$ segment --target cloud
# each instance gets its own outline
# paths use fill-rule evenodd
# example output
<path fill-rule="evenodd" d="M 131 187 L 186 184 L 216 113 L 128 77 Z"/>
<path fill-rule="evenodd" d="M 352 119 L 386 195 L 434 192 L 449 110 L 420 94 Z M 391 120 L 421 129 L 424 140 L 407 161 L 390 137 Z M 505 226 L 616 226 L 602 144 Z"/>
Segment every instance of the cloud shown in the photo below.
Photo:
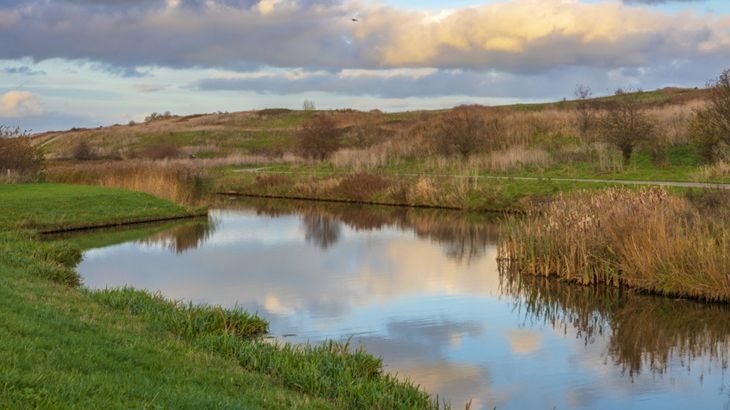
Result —
<path fill-rule="evenodd" d="M 0 35 L 18 40 L 0 43 L 0 58 L 13 59 L 28 57 L 36 61 L 54 58 L 81 59 L 96 62 L 119 75 L 140 75 L 139 67 L 160 67 L 183 68 L 209 67 L 242 72 L 258 70 L 262 67 L 297 68 L 332 71 L 347 69 L 420 68 L 494 70 L 516 74 L 544 72 L 565 66 L 612 68 L 645 66 L 680 58 L 699 60 L 715 55 L 730 57 L 730 36 L 726 29 L 730 22 L 727 17 L 699 16 L 687 13 L 677 15 L 625 6 L 615 2 L 584 3 L 549 0 L 538 2 L 527 0 L 500 1 L 438 14 L 402 10 L 391 7 L 364 8 L 361 3 L 334 1 L 265 0 L 259 1 L 158 1 L 154 2 L 77 0 L 47 3 L 27 1 L 21 6 L 0 9 Z M 353 23 L 349 18 L 356 13 L 359 21 Z"/>
<path fill-rule="evenodd" d="M 30 76 L 41 75 L 46 75 L 46 72 L 41 70 L 34 70 L 27 66 L 22 66 L 18 67 L 11 67 L 0 70 L 0 72 L 3 72 L 7 74 L 18 74 Z"/>
<path fill-rule="evenodd" d="M 626 4 L 638 4 L 653 5 L 673 3 L 699 3 L 707 1 L 705 0 L 621 0 Z"/>
<path fill-rule="evenodd" d="M 0 117 L 7 117 L 11 118 L 27 116 L 40 115 L 45 111 L 40 102 L 39 96 L 27 91 L 10 91 L 0 97 Z"/>
<path fill-rule="evenodd" d="M 133 87 L 137 90 L 141 92 L 157 92 L 162 91 L 166 89 L 166 86 L 160 84 L 150 83 L 145 83 L 143 84 L 134 84 Z"/>

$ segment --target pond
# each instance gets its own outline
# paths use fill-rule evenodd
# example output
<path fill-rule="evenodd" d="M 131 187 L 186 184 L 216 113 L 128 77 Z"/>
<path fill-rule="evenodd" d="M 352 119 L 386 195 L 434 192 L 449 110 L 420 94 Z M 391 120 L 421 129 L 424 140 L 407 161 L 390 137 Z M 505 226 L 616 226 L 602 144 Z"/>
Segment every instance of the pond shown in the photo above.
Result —
<path fill-rule="evenodd" d="M 471 400 L 471 409 L 504 409 L 729 408 L 730 388 L 727 371 L 730 336 L 730 309 L 726 306 L 642 295 L 623 290 L 581 287 L 501 273 L 496 259 L 500 225 L 493 216 L 452 211 L 286 201 L 223 198 L 212 210 L 210 220 L 196 220 L 75 235 L 71 238 L 85 248 L 84 260 L 77 268 L 89 288 L 132 286 L 160 292 L 168 298 L 249 310 L 270 321 L 270 335 L 284 342 L 316 344 L 326 339 L 348 341 L 383 359 L 386 371 L 405 377 L 460 409 Z"/>

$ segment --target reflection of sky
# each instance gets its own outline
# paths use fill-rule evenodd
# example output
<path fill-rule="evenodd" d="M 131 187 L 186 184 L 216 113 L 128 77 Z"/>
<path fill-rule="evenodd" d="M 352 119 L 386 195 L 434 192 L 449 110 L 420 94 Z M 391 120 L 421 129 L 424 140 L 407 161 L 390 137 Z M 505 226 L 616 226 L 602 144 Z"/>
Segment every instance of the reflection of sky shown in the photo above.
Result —
<path fill-rule="evenodd" d="M 394 228 L 364 231 L 340 225 L 339 239 L 324 250 L 305 240 L 305 227 L 298 216 L 268 217 L 245 211 L 217 212 L 217 229 L 202 247 L 179 255 L 159 246 L 130 243 L 88 251 L 79 269 L 88 288 L 127 286 L 161 291 L 169 298 L 248 309 L 271 321 L 271 334 L 286 341 L 315 343 L 327 338 L 343 340 L 351 336 L 354 343 L 383 358 L 386 370 L 407 377 L 433 393 L 453 401 L 454 408 L 461 408 L 466 401 L 473 398 L 472 408 L 649 408 L 719 407 L 718 387 L 724 384 L 721 371 L 704 375 L 703 383 L 698 383 L 698 372 L 692 373 L 678 365 L 662 375 L 643 374 L 632 382 L 606 358 L 607 337 L 596 337 L 595 342 L 587 345 L 574 332 L 531 323 L 500 291 L 493 244 L 482 258 L 465 265 L 447 257 L 444 249 L 434 242 Z"/>

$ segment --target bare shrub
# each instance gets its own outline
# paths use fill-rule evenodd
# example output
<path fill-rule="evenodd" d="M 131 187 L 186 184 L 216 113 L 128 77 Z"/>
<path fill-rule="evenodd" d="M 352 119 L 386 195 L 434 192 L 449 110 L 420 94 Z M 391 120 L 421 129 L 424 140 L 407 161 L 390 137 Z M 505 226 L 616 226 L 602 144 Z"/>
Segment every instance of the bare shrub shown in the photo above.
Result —
<path fill-rule="evenodd" d="M 30 137 L 28 131 L 21 131 L 19 127 L 13 128 L 0 125 L 0 178 L 5 181 L 10 182 L 21 182 L 38 180 L 44 167 L 44 156 L 42 151 L 31 144 Z"/>
<path fill-rule="evenodd" d="M 71 156 L 72 154 L 73 158 L 79 161 L 84 161 L 93 159 L 95 156 L 87 139 L 83 138 L 78 141 L 78 142 L 72 149 Z"/>
<path fill-rule="evenodd" d="M 704 159 L 711 163 L 724 159 L 730 149 L 730 69 L 726 69 L 716 80 L 708 83 L 707 87 L 709 91 L 706 105 L 696 110 L 689 126 L 693 138 L 700 147 L 700 152 Z"/>
<path fill-rule="evenodd" d="M 175 140 L 171 137 L 166 137 L 160 136 L 144 147 L 142 148 L 140 153 L 143 157 L 151 159 L 157 159 L 174 158 L 180 155 L 180 149 Z"/>
<path fill-rule="evenodd" d="M 163 113 L 152 112 L 149 116 L 145 117 L 144 122 L 147 123 L 151 123 L 157 121 L 159 121 L 172 118 L 175 117 L 169 112 L 171 111 L 167 111 Z"/>
<path fill-rule="evenodd" d="M 594 126 L 595 118 L 595 105 L 591 99 L 593 94 L 591 88 L 582 84 L 578 84 L 573 93 L 577 100 L 576 111 L 576 122 L 579 133 L 582 137 L 586 137 Z"/>
<path fill-rule="evenodd" d="M 303 123 L 298 134 L 298 145 L 301 154 L 305 157 L 317 160 L 324 160 L 330 157 L 336 151 L 340 148 L 340 136 L 334 120 L 329 116 L 322 113 L 311 118 Z"/>
<path fill-rule="evenodd" d="M 629 164 L 634 150 L 641 144 L 654 139 L 656 125 L 654 120 L 647 115 L 647 106 L 639 98 L 640 92 L 628 93 L 619 88 L 614 99 L 603 104 L 598 120 L 598 140 L 612 145 L 620 150 L 625 165 Z"/>
<path fill-rule="evenodd" d="M 465 158 L 475 153 L 487 152 L 493 148 L 495 141 L 498 137 L 501 130 L 500 120 L 489 110 L 484 107 L 474 106 L 460 106 L 453 109 L 437 120 L 432 135 L 433 143 L 437 148 L 439 153 L 445 155 L 459 155 Z"/>

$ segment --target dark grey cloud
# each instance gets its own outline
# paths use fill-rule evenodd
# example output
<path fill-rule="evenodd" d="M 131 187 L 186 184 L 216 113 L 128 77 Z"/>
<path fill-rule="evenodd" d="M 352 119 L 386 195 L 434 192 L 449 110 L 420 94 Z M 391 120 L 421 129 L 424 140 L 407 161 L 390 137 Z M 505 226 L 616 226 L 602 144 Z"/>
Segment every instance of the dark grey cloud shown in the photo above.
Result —
<path fill-rule="evenodd" d="M 691 58 L 698 62 L 714 54 L 730 58 L 730 47 L 724 39 L 726 25 L 721 20 L 681 17 L 648 11 L 617 10 L 608 3 L 589 4 L 548 1 L 537 6 L 532 3 L 515 0 L 507 2 L 500 8 L 490 5 L 454 11 L 451 15 L 434 20 L 424 20 L 425 15 L 386 7 L 363 10 L 359 4 L 332 0 L 310 0 L 271 2 L 248 0 L 181 0 L 175 8 L 160 0 L 72 0 L 45 2 L 12 0 L 0 10 L 0 37 L 13 40 L 0 42 L 0 59 L 28 58 L 33 61 L 57 58 L 98 62 L 115 75 L 138 76 L 146 72 L 141 67 L 195 68 L 206 67 L 243 72 L 268 67 L 321 69 L 333 71 L 349 68 L 437 67 L 503 71 L 518 74 L 542 73 L 557 68 L 574 66 L 612 68 L 649 66 L 679 58 Z M 357 23 L 349 19 L 355 12 L 360 17 Z M 647 2 L 668 0 L 633 0 Z"/>
<path fill-rule="evenodd" d="M 276 95 L 296 95 L 314 92 L 323 92 L 348 96 L 365 96 L 388 99 L 411 98 L 434 98 L 457 95 L 475 98 L 505 98 L 558 100 L 562 98 L 572 98 L 572 91 L 577 83 L 581 83 L 591 87 L 595 95 L 608 95 L 618 88 L 633 88 L 654 89 L 668 86 L 701 87 L 708 78 L 716 77 L 724 68 L 725 61 L 718 59 L 702 67 L 697 67 L 692 64 L 620 69 L 590 68 L 571 66 L 539 73 L 513 74 L 503 72 L 451 69 L 423 72 L 403 70 L 397 72 L 379 74 L 375 72 L 357 75 L 327 72 L 270 75 L 239 78 L 206 78 L 199 80 L 192 85 L 194 89 L 208 91 L 243 91 Z"/>
<path fill-rule="evenodd" d="M 46 75 L 46 72 L 41 70 L 35 70 L 28 66 L 21 66 L 17 67 L 11 67 L 0 69 L 0 72 L 3 72 L 7 74 L 17 74 L 29 76 L 42 75 Z"/>

